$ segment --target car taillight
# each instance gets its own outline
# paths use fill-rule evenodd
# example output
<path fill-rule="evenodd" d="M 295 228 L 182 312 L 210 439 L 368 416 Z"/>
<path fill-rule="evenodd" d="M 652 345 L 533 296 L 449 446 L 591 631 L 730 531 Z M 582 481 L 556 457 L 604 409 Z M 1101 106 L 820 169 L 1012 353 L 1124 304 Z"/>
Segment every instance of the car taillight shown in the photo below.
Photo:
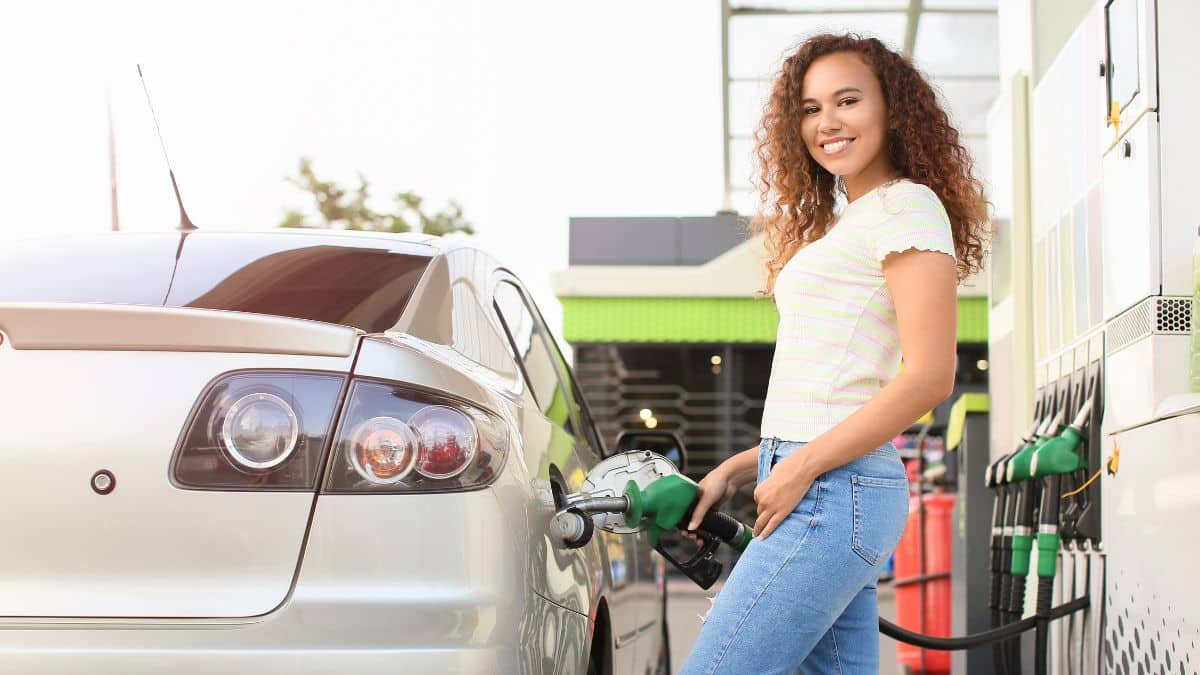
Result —
<path fill-rule="evenodd" d="M 324 373 L 281 371 L 252 371 L 225 375 L 213 382 L 200 397 L 172 462 L 171 477 L 179 487 L 198 489 L 313 489 L 316 485 L 322 454 L 329 437 L 340 394 L 345 382 L 345 376 Z"/>
<path fill-rule="evenodd" d="M 372 381 L 356 381 L 352 385 L 342 422 L 335 438 L 335 449 L 325 490 L 331 492 L 435 492 L 468 490 L 484 486 L 491 482 L 500 469 L 507 451 L 507 434 L 501 421 L 493 415 L 469 403 L 399 385 Z"/>
<path fill-rule="evenodd" d="M 373 483 L 388 485 L 394 484 L 406 477 L 415 465 L 418 453 L 418 439 L 408 425 L 391 417 L 376 417 L 359 424 L 352 436 L 347 448 L 348 460 L 361 477 Z"/>
<path fill-rule="evenodd" d="M 224 415 L 220 436 L 222 448 L 237 467 L 251 471 L 267 470 L 285 461 L 297 447 L 299 427 L 296 413 L 284 399 L 271 393 L 255 392 L 241 396 Z"/>
<path fill-rule="evenodd" d="M 419 451 L 417 469 L 424 476 L 435 479 L 452 478 L 468 468 L 476 454 L 478 446 L 478 435 L 473 424 L 466 414 L 447 406 L 427 406 L 414 414 L 409 423 L 416 429 L 419 437 Z"/>

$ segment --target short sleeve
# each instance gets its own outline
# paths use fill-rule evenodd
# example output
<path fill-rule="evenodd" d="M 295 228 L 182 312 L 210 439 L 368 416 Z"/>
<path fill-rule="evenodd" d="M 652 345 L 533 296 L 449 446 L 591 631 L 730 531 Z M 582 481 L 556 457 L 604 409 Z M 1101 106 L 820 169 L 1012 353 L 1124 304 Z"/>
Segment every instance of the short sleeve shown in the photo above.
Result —
<path fill-rule="evenodd" d="M 955 259 L 955 252 L 953 236 L 945 209 L 933 191 L 922 185 L 912 184 L 908 189 L 891 191 L 885 196 L 884 207 L 885 216 L 873 230 L 871 244 L 873 258 L 881 264 L 888 254 L 912 249 L 943 252 Z"/>

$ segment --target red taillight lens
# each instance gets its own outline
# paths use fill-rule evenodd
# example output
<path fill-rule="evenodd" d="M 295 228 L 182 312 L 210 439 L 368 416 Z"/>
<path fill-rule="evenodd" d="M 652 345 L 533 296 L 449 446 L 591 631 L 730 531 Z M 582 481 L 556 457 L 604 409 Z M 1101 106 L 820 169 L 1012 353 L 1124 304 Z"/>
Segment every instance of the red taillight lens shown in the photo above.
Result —
<path fill-rule="evenodd" d="M 340 428 L 335 437 L 335 452 L 324 489 L 329 492 L 441 492 L 473 489 L 489 484 L 499 472 L 507 452 L 507 431 L 499 418 L 469 403 L 399 385 L 368 381 L 355 381 L 352 386 Z"/>
<path fill-rule="evenodd" d="M 409 423 L 418 433 L 420 450 L 417 469 L 422 475 L 434 479 L 450 478 L 457 475 L 467 468 L 476 455 L 478 444 L 478 435 L 472 422 L 466 415 L 453 408 L 445 406 L 429 406 L 420 410 L 410 419 Z"/>

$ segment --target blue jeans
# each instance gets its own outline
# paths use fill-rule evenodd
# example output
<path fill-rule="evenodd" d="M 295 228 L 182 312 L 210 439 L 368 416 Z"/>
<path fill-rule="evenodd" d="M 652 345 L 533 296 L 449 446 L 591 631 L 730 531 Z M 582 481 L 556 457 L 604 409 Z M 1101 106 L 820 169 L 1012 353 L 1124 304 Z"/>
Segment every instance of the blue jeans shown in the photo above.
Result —
<path fill-rule="evenodd" d="M 876 583 L 880 568 L 899 542 L 908 514 L 907 477 L 895 447 L 889 442 L 849 463 L 819 476 L 796 508 L 765 540 L 753 539 L 732 570 L 703 622 L 697 641 L 681 672 L 688 675 L 796 673 L 878 674 L 879 652 Z M 805 444 L 765 437 L 760 444 L 757 481 L 763 482 L 777 462 Z"/>

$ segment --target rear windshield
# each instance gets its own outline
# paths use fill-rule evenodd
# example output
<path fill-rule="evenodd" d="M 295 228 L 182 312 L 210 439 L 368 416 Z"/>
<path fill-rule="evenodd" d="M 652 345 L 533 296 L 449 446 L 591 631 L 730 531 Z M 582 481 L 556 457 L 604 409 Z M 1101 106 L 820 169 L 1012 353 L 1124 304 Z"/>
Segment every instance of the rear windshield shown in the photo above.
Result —
<path fill-rule="evenodd" d="M 415 253 L 408 243 L 366 239 L 360 241 L 289 235 L 265 235 L 197 232 L 187 237 L 180 252 L 179 266 L 174 268 L 179 234 L 149 234 L 93 235 L 0 243 L 0 301 L 113 303 L 242 311 L 347 325 L 369 332 L 381 332 L 393 327 L 410 299 L 430 257 Z"/>

